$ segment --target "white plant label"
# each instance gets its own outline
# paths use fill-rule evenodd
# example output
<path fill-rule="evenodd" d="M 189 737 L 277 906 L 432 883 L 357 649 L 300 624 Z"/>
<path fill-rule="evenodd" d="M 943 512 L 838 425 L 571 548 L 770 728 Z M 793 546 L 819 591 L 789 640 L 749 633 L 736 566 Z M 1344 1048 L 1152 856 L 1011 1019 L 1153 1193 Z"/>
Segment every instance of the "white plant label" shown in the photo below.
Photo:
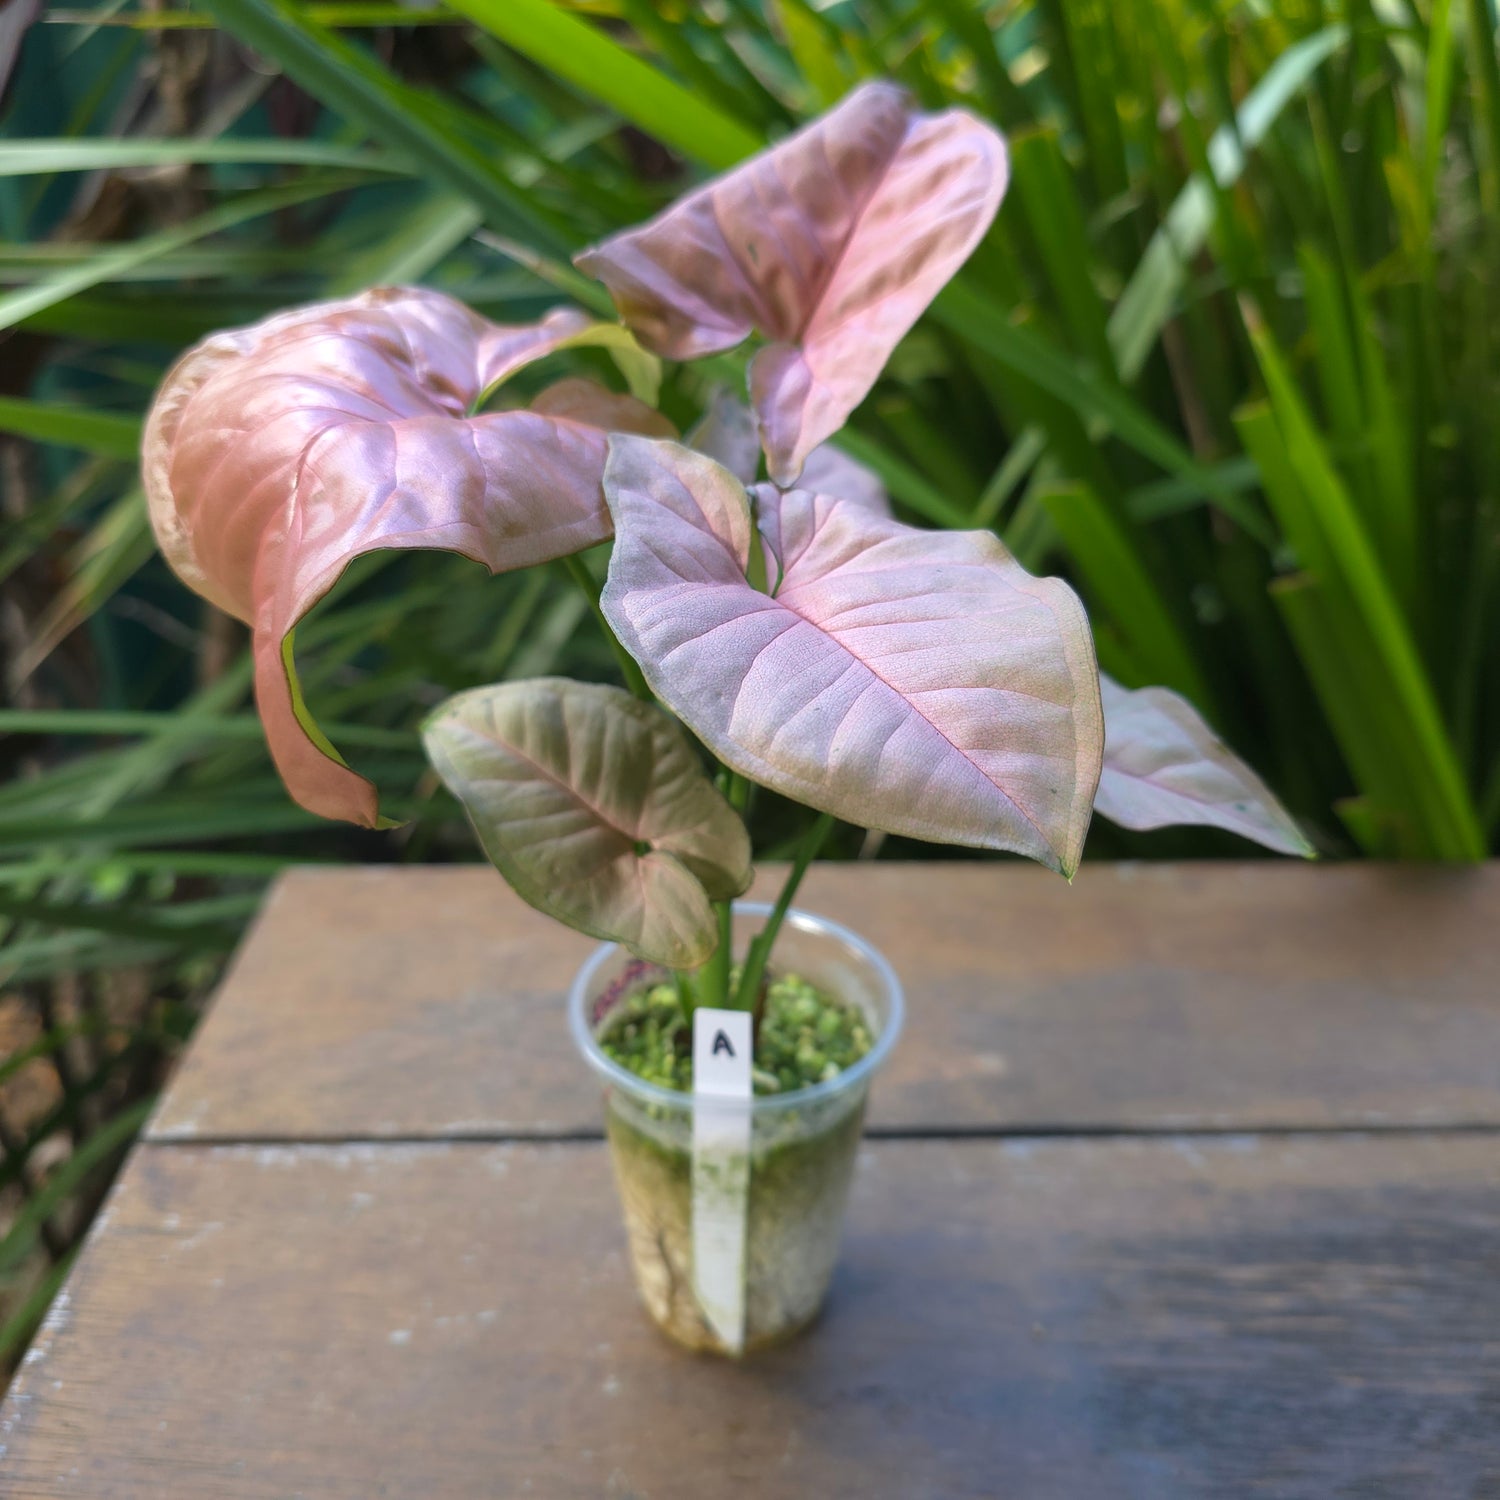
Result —
<path fill-rule="evenodd" d="M 698 1007 L 694 1012 L 693 1056 L 694 1095 L 692 1181 L 692 1226 L 694 1286 L 701 1309 L 725 1348 L 738 1354 L 743 1348 L 745 1329 L 745 1269 L 751 1134 L 752 1076 L 752 1019 L 749 1012 Z"/>

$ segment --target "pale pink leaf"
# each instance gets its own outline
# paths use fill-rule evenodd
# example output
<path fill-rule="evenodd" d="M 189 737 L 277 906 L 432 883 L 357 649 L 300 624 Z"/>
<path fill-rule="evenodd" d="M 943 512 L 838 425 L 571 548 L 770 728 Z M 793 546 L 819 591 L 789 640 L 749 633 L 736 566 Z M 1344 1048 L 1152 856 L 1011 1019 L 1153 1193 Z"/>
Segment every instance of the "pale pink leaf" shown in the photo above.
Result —
<path fill-rule="evenodd" d="M 797 487 L 817 493 L 851 501 L 876 514 L 890 516 L 892 509 L 888 493 L 875 471 L 846 453 L 832 442 L 820 445 L 809 454 Z"/>
<path fill-rule="evenodd" d="M 717 922 L 710 900 L 728 900 L 747 889 L 751 873 L 749 838 L 739 817 L 705 774 L 700 758 L 678 725 L 658 708 L 611 686 L 543 678 L 474 689 L 449 699 L 424 724 L 423 740 L 433 766 L 464 806 L 490 859 L 524 900 L 579 931 L 623 944 L 648 961 L 679 969 L 704 963 L 718 942 Z"/>
<path fill-rule="evenodd" d="M 761 450 L 754 417 L 748 406 L 721 385 L 709 397 L 703 417 L 685 436 L 686 445 L 709 457 L 730 471 L 744 484 L 753 483 L 758 474 Z"/>
<path fill-rule="evenodd" d="M 746 485 L 753 483 L 759 467 L 760 449 L 754 416 L 748 407 L 721 386 L 712 393 L 704 416 L 685 438 L 686 445 L 715 460 Z M 808 456 L 797 487 L 852 501 L 885 516 L 893 514 L 888 494 L 877 473 L 829 441 L 815 448 Z"/>
<path fill-rule="evenodd" d="M 855 824 L 924 839 L 1021 852 L 1069 874 L 1077 865 L 1090 816 L 1103 741 L 1092 641 L 1083 608 L 1064 583 L 1026 575 L 992 534 L 918 531 L 841 498 L 758 486 L 756 504 L 783 565 L 774 598 L 747 582 L 750 499 L 734 477 L 712 461 L 675 444 L 615 437 L 604 484 L 616 527 L 616 544 L 602 601 L 605 614 L 655 692 L 723 762 L 755 781 Z"/>
<path fill-rule="evenodd" d="M 1096 811 L 1119 825 L 1140 831 L 1173 825 L 1207 825 L 1227 830 L 1282 853 L 1307 856 L 1314 853 L 1293 819 L 1257 775 L 1215 736 L 1192 706 L 1176 693 L 1158 686 L 1129 691 L 1101 673 L 1101 691 L 1106 730 L 1105 758 L 1095 802 Z"/>
<path fill-rule="evenodd" d="M 728 349 L 756 330 L 771 342 L 752 361 L 749 384 L 773 481 L 794 483 L 810 451 L 838 430 L 871 388 L 892 350 L 981 239 L 998 209 L 1008 179 L 1004 142 L 990 126 L 960 110 L 921 115 L 898 86 L 874 82 L 858 89 L 826 116 L 699 190 L 641 227 L 619 234 L 577 257 L 577 265 L 606 283 L 622 316 L 650 348 L 673 359 L 688 359 Z"/>
<path fill-rule="evenodd" d="M 168 375 L 149 413 L 143 446 L 143 473 L 153 525 L 168 562 L 192 588 L 253 627 L 256 692 L 274 760 L 294 798 L 311 811 L 368 825 L 379 821 L 375 791 L 318 736 L 299 699 L 286 645 L 290 633 L 354 558 L 371 550 L 425 548 L 455 551 L 501 572 L 567 554 L 608 538 L 610 527 L 600 488 L 608 425 L 660 433 L 661 418 L 639 402 L 599 391 L 591 407 L 576 387 L 551 397 L 551 409 L 468 413 L 479 397 L 529 362 L 588 337 L 589 317 L 562 309 L 525 328 L 495 326 L 440 292 L 383 287 L 346 300 L 292 310 L 248 328 L 213 335 L 182 358 Z"/>

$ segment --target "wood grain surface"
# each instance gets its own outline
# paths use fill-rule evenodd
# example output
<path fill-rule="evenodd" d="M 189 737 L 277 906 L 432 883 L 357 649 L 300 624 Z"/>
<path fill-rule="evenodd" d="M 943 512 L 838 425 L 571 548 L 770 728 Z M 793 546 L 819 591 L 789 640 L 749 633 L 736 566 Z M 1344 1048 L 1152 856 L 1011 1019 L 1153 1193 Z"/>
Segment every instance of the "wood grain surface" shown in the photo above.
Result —
<path fill-rule="evenodd" d="M 1492 1137 L 1413 1135 L 879 1142 L 867 1146 L 856 1182 L 845 1254 L 824 1320 L 798 1343 L 742 1367 L 691 1357 L 664 1342 L 634 1305 L 604 1148 L 593 1142 L 270 1147 L 149 1146 L 137 1154 L 5 1410 L 0 1489 L 14 1500 L 328 1500 L 606 1497 L 913 1500 L 1226 1500 L 1226 1496 L 1476 1498 L 1500 1493 L 1500 1159 Z"/>
<path fill-rule="evenodd" d="M 1473 870 L 1365 865 L 1319 868 L 1268 861 L 1217 865 L 1085 865 L 1074 886 L 1023 864 L 822 866 L 810 874 L 798 903 L 854 927 L 886 951 L 908 989 L 910 1028 L 871 1100 L 874 1131 L 1123 1130 L 1500 1123 L 1500 864 Z M 596 1133 L 598 1095 L 567 1038 L 562 995 L 591 944 L 523 906 L 487 867 L 294 870 L 277 885 L 151 1130 L 156 1139 L 439 1138 Z"/>
<path fill-rule="evenodd" d="M 1500 873 L 1263 864 L 1087 867 L 1073 888 L 1031 869 L 988 864 L 820 869 L 802 903 L 855 927 L 882 946 L 908 983 L 912 1027 L 874 1098 L 875 1139 L 862 1149 L 844 1257 L 824 1319 L 801 1341 L 739 1367 L 691 1357 L 665 1342 L 635 1305 L 593 1087 L 567 1041 L 561 995 L 588 946 L 514 901 L 488 870 L 301 870 L 280 881 L 142 1145 L 137 1148 L 0 1413 L 0 1495 L 7 1500 L 465 1500 L 472 1497 L 753 1500 L 1489 1500 L 1500 1488 Z"/>

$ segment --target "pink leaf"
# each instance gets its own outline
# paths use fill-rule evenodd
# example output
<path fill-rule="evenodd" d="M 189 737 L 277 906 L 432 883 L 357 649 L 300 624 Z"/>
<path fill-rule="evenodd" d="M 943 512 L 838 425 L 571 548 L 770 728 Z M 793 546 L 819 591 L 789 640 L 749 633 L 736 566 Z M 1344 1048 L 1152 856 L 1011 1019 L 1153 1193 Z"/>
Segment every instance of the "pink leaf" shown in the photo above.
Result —
<path fill-rule="evenodd" d="M 747 486 L 755 480 L 759 467 L 760 449 L 753 415 L 747 406 L 720 386 L 712 393 L 704 417 L 686 438 L 686 445 L 715 460 Z M 892 514 L 890 499 L 877 473 L 827 441 L 808 454 L 798 487 L 838 498 L 852 500 L 882 515 Z"/>
<path fill-rule="evenodd" d="M 818 493 L 854 502 L 873 513 L 889 517 L 892 513 L 889 496 L 880 478 L 871 468 L 850 456 L 833 443 L 824 443 L 809 453 L 798 487 Z"/>
<path fill-rule="evenodd" d="M 754 416 L 747 405 L 722 385 L 712 391 L 701 419 L 685 436 L 686 445 L 725 467 L 744 484 L 754 483 L 758 473 L 761 452 Z"/>
<path fill-rule="evenodd" d="M 670 716 L 612 686 L 543 678 L 472 689 L 448 700 L 428 719 L 422 734 L 432 764 L 468 813 L 487 855 L 524 900 L 580 931 L 625 944 L 640 957 L 677 969 L 704 963 L 718 943 L 718 928 L 711 900 L 727 900 L 744 892 L 751 878 L 751 844 L 740 818 L 704 773 L 701 755 Z"/>
<path fill-rule="evenodd" d="M 501 572 L 567 554 L 606 539 L 611 529 L 600 489 L 608 425 L 661 433 L 658 414 L 625 396 L 554 389 L 534 409 L 467 415 L 480 395 L 523 366 L 587 333 L 590 318 L 562 309 L 531 326 L 500 328 L 443 294 L 416 288 L 379 288 L 349 299 L 296 309 L 249 328 L 216 334 L 186 354 L 169 373 L 147 417 L 142 469 L 153 523 L 163 552 L 184 582 L 252 627 L 257 697 L 273 758 L 292 796 L 311 811 L 371 826 L 379 822 L 375 789 L 343 763 L 310 722 L 291 671 L 289 635 L 352 559 L 381 548 L 454 550 Z"/>
<path fill-rule="evenodd" d="M 751 531 L 749 497 L 733 476 L 710 460 L 674 444 L 615 437 L 604 483 L 618 535 L 602 602 L 605 614 L 656 693 L 725 763 L 759 783 L 861 826 L 932 840 L 1021 852 L 1068 873 L 1076 867 L 1090 815 L 1104 739 L 1091 637 L 1082 606 L 1061 581 L 1029 577 L 991 534 L 917 531 L 846 500 L 759 485 L 755 500 L 785 567 L 774 598 L 753 588 L 745 577 Z"/>
<path fill-rule="evenodd" d="M 756 330 L 771 341 L 751 362 L 750 387 L 773 480 L 794 483 L 810 451 L 838 430 L 871 388 L 892 350 L 981 239 L 999 206 L 1009 175 L 1004 143 L 992 128 L 962 111 L 920 115 L 895 85 L 874 82 L 858 89 L 822 119 L 679 202 L 657 218 L 577 256 L 578 266 L 606 283 L 622 315 L 651 349 L 677 360 L 728 350 Z"/>
<path fill-rule="evenodd" d="M 1155 687 L 1129 691 L 1101 673 L 1101 690 L 1106 726 L 1105 760 L 1095 803 L 1098 812 L 1123 827 L 1140 830 L 1186 824 L 1216 826 L 1282 853 L 1309 856 L 1313 851 L 1292 818 L 1256 774 L 1221 743 L 1187 701 L 1171 690 Z"/>

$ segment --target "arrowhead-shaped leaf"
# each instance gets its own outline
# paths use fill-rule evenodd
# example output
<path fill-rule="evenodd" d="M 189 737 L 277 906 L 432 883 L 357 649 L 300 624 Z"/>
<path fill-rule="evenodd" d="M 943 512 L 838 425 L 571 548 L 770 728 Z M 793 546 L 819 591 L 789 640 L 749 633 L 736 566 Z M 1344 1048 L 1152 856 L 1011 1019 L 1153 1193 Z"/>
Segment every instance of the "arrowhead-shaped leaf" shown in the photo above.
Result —
<path fill-rule="evenodd" d="M 580 931 L 624 944 L 642 958 L 674 968 L 693 968 L 709 958 L 719 935 L 710 900 L 728 900 L 744 891 L 751 876 L 749 839 L 738 816 L 713 786 L 681 728 L 659 709 L 617 688 L 552 678 L 479 688 L 454 696 L 429 718 L 422 732 L 429 759 L 470 816 L 487 855 L 523 900 Z"/>
<path fill-rule="evenodd" d="M 535 409 L 468 414 L 481 397 L 521 367 L 557 349 L 596 339 L 619 341 L 625 330 L 562 309 L 527 327 L 499 327 L 442 294 L 415 288 L 380 288 L 349 299 L 296 309 L 249 328 L 216 334 L 186 354 L 169 374 L 149 414 L 143 446 L 143 471 L 153 524 L 166 559 L 190 586 L 252 627 L 257 696 L 272 755 L 293 798 L 312 811 L 372 826 L 378 822 L 375 788 L 345 766 L 302 705 L 291 661 L 290 633 L 353 558 L 388 547 L 457 551 L 502 572 L 573 552 L 608 538 L 610 527 L 600 487 L 608 426 L 661 434 L 664 419 L 638 401 L 572 380 L 543 395 Z"/>
<path fill-rule="evenodd" d="M 1083 608 L 1064 583 L 1027 575 L 991 534 L 917 531 L 846 500 L 760 485 L 755 499 L 783 568 L 774 598 L 753 588 L 745 576 L 752 534 L 749 497 L 733 476 L 707 458 L 671 443 L 616 436 L 604 480 L 617 538 L 602 602 L 606 616 L 658 695 L 726 764 L 759 783 L 859 825 L 936 841 L 1022 852 L 1066 873 L 1076 867 L 1090 815 L 1104 741 L 1092 642 Z"/>
<path fill-rule="evenodd" d="M 1314 852 L 1294 821 L 1262 781 L 1215 736 L 1191 705 L 1177 694 L 1160 686 L 1129 691 L 1101 673 L 1101 690 L 1106 730 L 1105 759 L 1094 806 L 1099 813 L 1121 826 L 1138 830 L 1188 824 L 1219 827 L 1282 853 L 1309 856 Z"/>
<path fill-rule="evenodd" d="M 860 88 L 820 120 L 677 203 L 659 217 L 579 255 L 576 264 L 605 283 L 623 317 L 649 347 L 676 360 L 730 349 L 756 330 L 771 341 L 751 362 L 750 387 L 773 480 L 795 482 L 810 451 L 837 431 L 870 389 L 894 347 L 974 248 L 993 219 L 1008 180 L 1004 143 L 992 128 L 962 111 L 920 115 L 897 86 L 874 82 Z"/>

